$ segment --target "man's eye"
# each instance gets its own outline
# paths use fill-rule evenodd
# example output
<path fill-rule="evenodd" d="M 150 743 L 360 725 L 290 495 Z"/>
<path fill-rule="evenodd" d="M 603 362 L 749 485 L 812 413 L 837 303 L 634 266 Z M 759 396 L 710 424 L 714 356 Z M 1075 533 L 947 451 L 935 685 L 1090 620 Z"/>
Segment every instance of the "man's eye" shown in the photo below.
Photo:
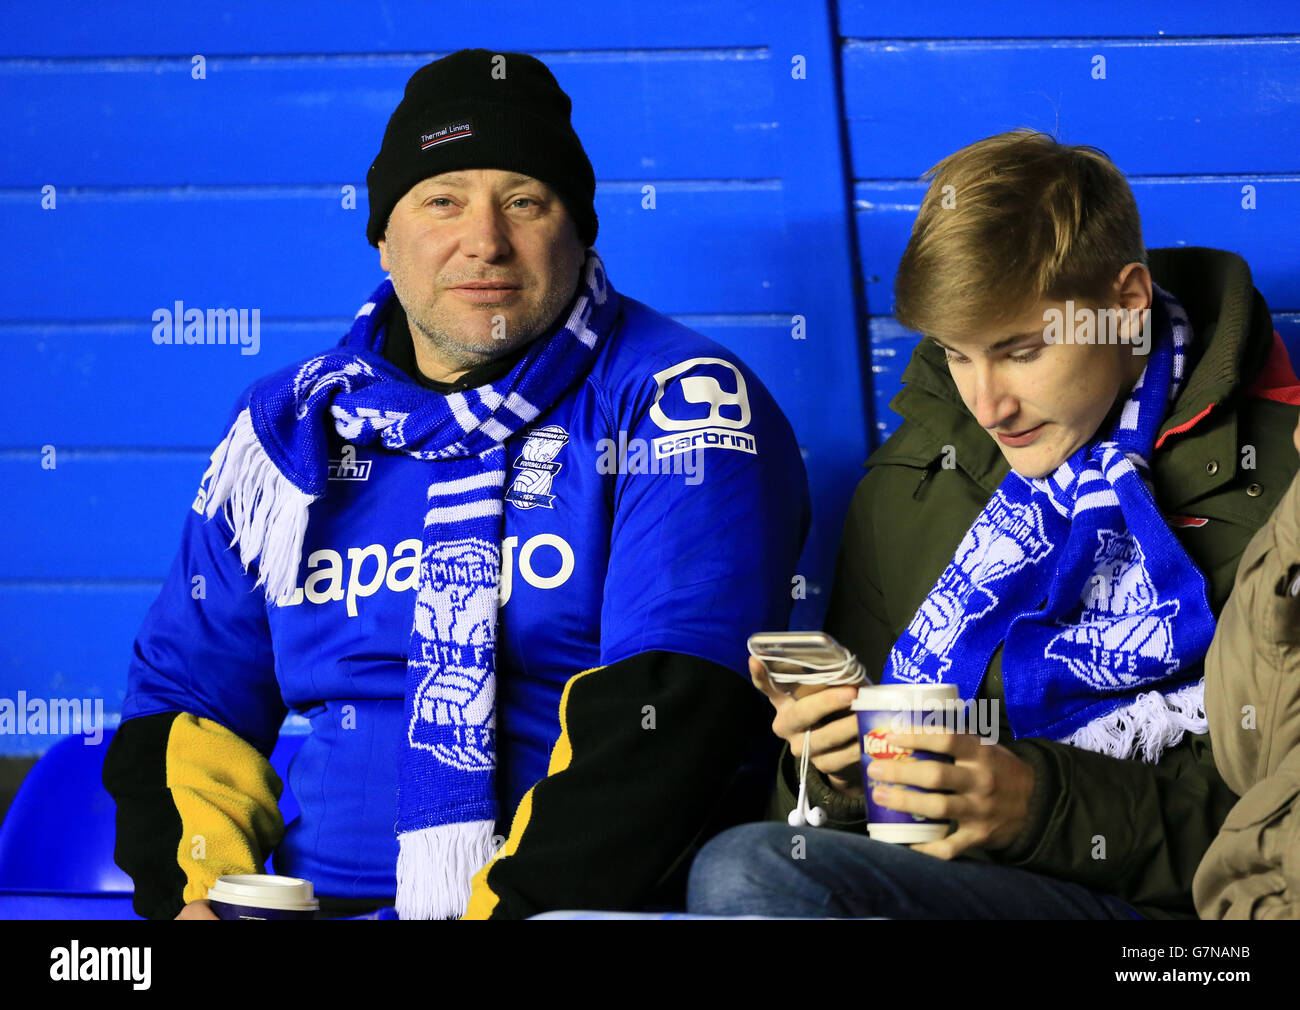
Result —
<path fill-rule="evenodd" d="M 1036 348 L 1029 351 L 1023 352 L 1016 354 L 1010 355 L 1011 360 L 1018 362 L 1029 362 L 1034 360 L 1040 355 L 1042 348 Z"/>
<path fill-rule="evenodd" d="M 532 206 L 537 206 L 537 201 L 531 198 L 525 197 L 520 197 L 515 199 L 511 202 L 511 206 L 519 206 L 524 205 L 525 207 Z"/>
<path fill-rule="evenodd" d="M 451 205 L 451 199 L 446 197 L 434 197 L 427 200 L 427 205 L 439 207 L 447 207 Z"/>
<path fill-rule="evenodd" d="M 948 363 L 964 363 L 968 360 L 965 357 L 950 351 L 944 350 L 945 360 Z"/>

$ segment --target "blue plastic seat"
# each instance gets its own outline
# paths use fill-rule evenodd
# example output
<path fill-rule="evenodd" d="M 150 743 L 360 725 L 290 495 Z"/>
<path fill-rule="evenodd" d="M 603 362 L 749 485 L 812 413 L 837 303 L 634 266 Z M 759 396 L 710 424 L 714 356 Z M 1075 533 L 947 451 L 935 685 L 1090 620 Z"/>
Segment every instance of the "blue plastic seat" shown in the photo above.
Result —
<path fill-rule="evenodd" d="M 87 746 L 79 735 L 55 743 L 30 769 L 0 826 L 0 918 L 136 918 L 131 906 L 132 881 L 113 861 L 116 804 L 102 784 L 102 764 L 113 734 L 109 731 L 98 746 Z M 286 785 L 280 804 L 287 821 L 297 815 L 298 807 L 287 785 L 287 766 L 302 743 L 303 736 L 282 736 L 272 754 L 271 763 Z"/>
<path fill-rule="evenodd" d="M 0 827 L 0 890 L 38 891 L 83 894 L 132 892 L 132 880 L 112 862 L 115 833 L 115 803 L 101 782 L 103 761 L 112 734 L 106 732 L 100 745 L 88 746 L 82 736 L 67 737 L 52 746 L 28 772 Z"/>

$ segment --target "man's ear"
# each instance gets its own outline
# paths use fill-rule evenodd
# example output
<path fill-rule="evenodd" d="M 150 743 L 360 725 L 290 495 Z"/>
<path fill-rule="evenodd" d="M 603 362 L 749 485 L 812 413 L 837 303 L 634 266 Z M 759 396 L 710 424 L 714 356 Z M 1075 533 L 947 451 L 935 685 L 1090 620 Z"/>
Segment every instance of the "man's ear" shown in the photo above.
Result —
<path fill-rule="evenodd" d="M 388 273 L 389 271 L 386 255 L 386 238 L 381 238 L 377 243 L 380 256 L 381 269 Z"/>
<path fill-rule="evenodd" d="M 1153 300 L 1152 282 L 1148 268 L 1140 263 L 1134 262 L 1126 265 L 1122 270 L 1114 285 L 1115 295 L 1119 307 L 1132 310 L 1149 308 Z"/>

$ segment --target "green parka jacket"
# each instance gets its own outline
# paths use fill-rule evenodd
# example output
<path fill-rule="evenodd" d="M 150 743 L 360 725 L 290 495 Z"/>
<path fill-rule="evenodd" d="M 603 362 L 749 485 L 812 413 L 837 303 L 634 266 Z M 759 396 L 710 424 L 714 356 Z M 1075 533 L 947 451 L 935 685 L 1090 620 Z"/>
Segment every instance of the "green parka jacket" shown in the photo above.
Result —
<path fill-rule="evenodd" d="M 1202 248 L 1149 249 L 1149 267 L 1156 283 L 1180 299 L 1195 334 L 1186 384 L 1161 428 L 1151 465 L 1157 501 L 1189 555 L 1207 577 L 1210 605 L 1217 617 L 1229 595 L 1240 557 L 1292 481 L 1298 462 L 1292 439 L 1298 407 L 1268 398 L 1267 388 L 1280 372 L 1292 375 L 1264 299 L 1254 290 L 1248 265 L 1234 253 Z M 1188 734 L 1156 764 L 1111 758 L 1046 739 L 1014 739 L 1002 703 L 1001 646 L 992 657 L 979 696 L 1000 701 L 1000 742 L 1033 767 L 1035 778 L 1028 825 L 1010 846 L 999 851 L 967 850 L 964 858 L 988 860 L 1071 881 L 1121 899 L 1149 918 L 1195 918 L 1191 883 L 1199 862 L 1237 799 L 1216 768 L 1208 735 Z M 871 456 L 847 516 L 825 629 L 861 659 L 873 679 L 974 520 L 1010 469 L 997 444 L 965 409 L 939 348 L 924 339 L 914 352 L 891 406 L 905 421 Z M 836 792 L 810 767 L 810 801 L 828 811 L 830 828 L 864 831 L 864 798 Z M 783 820 L 795 804 L 798 767 L 784 748 L 770 815 Z"/>

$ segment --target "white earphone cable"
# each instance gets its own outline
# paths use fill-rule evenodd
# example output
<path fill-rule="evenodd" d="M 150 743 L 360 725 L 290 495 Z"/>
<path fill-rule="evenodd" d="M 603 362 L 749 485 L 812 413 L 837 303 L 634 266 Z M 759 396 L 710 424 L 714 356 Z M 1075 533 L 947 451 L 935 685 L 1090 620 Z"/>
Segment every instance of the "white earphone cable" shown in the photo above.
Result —
<path fill-rule="evenodd" d="M 750 648 L 749 653 L 762 662 L 772 683 L 785 684 L 795 683 L 822 686 L 848 685 L 864 681 L 866 677 L 864 668 L 852 653 L 841 647 L 842 656 L 829 662 L 820 664 L 796 657 L 766 654 Z M 797 672 L 779 671 L 771 668 L 768 663 L 785 663 L 802 668 Z"/>

